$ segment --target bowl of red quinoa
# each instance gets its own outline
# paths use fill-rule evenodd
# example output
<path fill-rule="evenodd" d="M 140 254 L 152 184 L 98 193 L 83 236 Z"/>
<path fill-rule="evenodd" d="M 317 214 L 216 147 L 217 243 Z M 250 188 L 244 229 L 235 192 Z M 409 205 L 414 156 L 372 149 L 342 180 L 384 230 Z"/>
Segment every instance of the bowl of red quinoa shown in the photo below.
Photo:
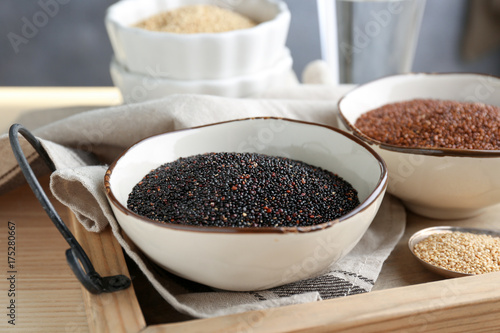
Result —
<path fill-rule="evenodd" d="M 409 210 L 424 216 L 439 219 L 454 219 L 467 218 L 481 213 L 485 208 L 500 203 L 500 178 L 497 173 L 500 168 L 500 78 L 487 75 L 464 73 L 446 73 L 438 74 L 412 73 L 387 77 L 359 86 L 344 96 L 338 104 L 342 127 L 368 144 L 381 155 L 387 164 L 389 175 L 388 192 L 400 198 Z"/>
<path fill-rule="evenodd" d="M 241 291 L 265 289 L 319 275 L 331 265 L 346 255 L 359 241 L 375 217 L 386 190 L 387 172 L 382 158 L 358 138 L 337 129 L 322 125 L 278 118 L 249 118 L 171 132 L 147 138 L 131 146 L 109 167 L 105 177 L 106 195 L 115 216 L 122 229 L 144 254 L 161 267 L 179 276 L 216 288 Z"/>

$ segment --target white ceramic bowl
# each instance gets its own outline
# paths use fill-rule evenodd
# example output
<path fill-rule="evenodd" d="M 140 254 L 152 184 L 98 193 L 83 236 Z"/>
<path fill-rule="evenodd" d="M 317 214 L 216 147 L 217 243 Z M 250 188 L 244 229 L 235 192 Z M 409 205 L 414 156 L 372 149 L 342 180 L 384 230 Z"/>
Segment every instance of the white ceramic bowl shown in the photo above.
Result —
<path fill-rule="evenodd" d="M 345 128 L 372 146 L 383 158 L 387 164 L 389 172 L 389 180 L 388 191 L 401 199 L 410 210 L 427 217 L 442 219 L 454 219 L 470 217 L 480 213 L 483 208 L 500 203 L 500 178 L 498 174 L 500 167 L 500 151 L 427 148 L 405 148 L 381 143 L 364 135 L 354 125 L 359 115 L 385 104 L 418 98 L 426 98 L 476 102 L 500 106 L 500 79 L 485 74 L 403 74 L 384 78 L 359 86 L 344 96 L 339 102 L 340 117 Z"/>
<path fill-rule="evenodd" d="M 132 72 L 150 75 L 155 72 L 172 79 L 188 80 L 217 79 L 239 76 L 260 71 L 276 63 L 282 55 L 288 33 L 290 14 L 285 2 L 276 0 L 252 0 L 221 2 L 230 5 L 233 10 L 261 23 L 251 28 L 219 33 L 181 34 L 151 31 L 133 27 L 134 24 L 153 15 L 185 5 L 202 4 L 214 4 L 214 0 L 122 0 L 109 7 L 105 19 L 106 26 L 116 58 Z"/>
<path fill-rule="evenodd" d="M 272 87 L 289 85 L 291 81 L 295 83 L 292 68 L 292 59 L 288 50 L 287 48 L 280 59 L 270 67 L 255 73 L 225 79 L 211 80 L 177 80 L 155 76 L 145 75 L 128 71 L 125 67 L 119 64 L 116 60 L 112 60 L 110 67 L 110 71 L 113 82 L 120 90 L 125 103 L 133 103 L 160 98 L 171 94 L 182 93 L 205 94 L 236 98 L 257 96 Z"/>
<path fill-rule="evenodd" d="M 348 134 L 326 126 L 283 119 L 267 118 L 255 118 L 233 121 L 162 134 L 145 139 L 129 148 L 110 166 L 105 178 L 107 197 L 120 225 L 131 240 L 152 260 L 169 271 L 182 277 L 217 288 L 231 290 L 255 290 L 268 288 L 315 276 L 348 253 L 361 238 L 371 223 L 381 203 L 386 187 L 387 175 L 384 163 L 381 158 L 362 142 Z M 335 172 L 352 184 L 358 192 L 360 205 L 340 219 L 311 227 L 265 228 L 226 228 L 187 226 L 159 223 L 140 216 L 126 208 L 127 198 L 133 187 L 151 170 L 162 164 L 176 159 L 205 152 L 255 152 L 297 159 Z"/>

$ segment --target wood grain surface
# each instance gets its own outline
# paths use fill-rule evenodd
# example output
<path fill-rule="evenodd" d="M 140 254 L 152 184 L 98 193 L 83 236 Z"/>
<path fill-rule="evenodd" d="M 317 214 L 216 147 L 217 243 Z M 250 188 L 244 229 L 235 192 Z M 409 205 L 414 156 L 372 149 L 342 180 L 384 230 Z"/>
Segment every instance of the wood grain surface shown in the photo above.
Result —
<path fill-rule="evenodd" d="M 498 314 L 500 310 L 500 290 L 494 287 L 500 277 L 500 272 L 480 276 L 434 282 L 423 285 L 408 286 L 313 303 L 289 306 L 262 311 L 255 311 L 218 318 L 197 320 L 176 324 L 149 326 L 144 332 L 150 333 L 171 332 L 375 332 L 498 332 L 500 325 Z"/>
<path fill-rule="evenodd" d="M 112 293 L 106 293 L 97 295 L 91 294 L 82 288 L 89 326 L 93 332 L 138 332 L 144 328 L 146 324 L 133 287 L 130 287 L 125 290 Z M 77 220 L 75 216 L 71 213 L 71 223 L 75 231 L 75 235 L 90 259 L 96 271 L 102 276 L 110 276 L 120 274 L 130 277 L 121 247 L 114 237 L 109 227 L 104 231 L 98 234 L 87 232 Z"/>
<path fill-rule="evenodd" d="M 65 251 L 69 246 L 45 213 L 27 185 L 0 196 L 0 270 L 2 278 L 0 284 L 0 331 L 13 332 L 13 327 L 20 332 L 88 332 L 87 317 L 80 284 L 67 264 L 65 257 Z M 15 326 L 8 324 L 7 308 L 12 297 L 8 297 L 8 291 L 10 287 L 7 261 L 8 221 L 14 222 L 16 230 L 15 272 L 16 278 L 15 289 L 16 319 Z M 69 221 L 69 211 L 54 199 L 51 200 L 64 221 Z M 48 185 L 48 176 L 40 180 L 43 185 Z"/>

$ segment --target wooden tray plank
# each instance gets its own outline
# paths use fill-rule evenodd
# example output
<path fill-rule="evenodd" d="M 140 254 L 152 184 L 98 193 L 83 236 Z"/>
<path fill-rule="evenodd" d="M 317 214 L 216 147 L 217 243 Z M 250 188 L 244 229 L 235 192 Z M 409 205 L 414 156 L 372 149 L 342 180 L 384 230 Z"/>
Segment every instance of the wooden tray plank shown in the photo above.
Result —
<path fill-rule="evenodd" d="M 94 332 L 138 332 L 146 326 L 133 286 L 118 292 L 101 294 L 97 295 L 92 294 L 82 287 L 87 314 L 88 322 L 90 330 Z M 98 234 L 86 231 L 73 214 L 70 214 L 75 235 L 86 252 L 98 273 L 102 276 L 107 276 L 119 274 L 130 276 L 121 247 L 114 237 L 109 227 L 104 231 Z"/>
<path fill-rule="evenodd" d="M 477 331 L 478 327 L 487 328 L 500 327 L 500 288 L 495 287 L 500 278 L 500 272 L 478 276 L 438 281 L 421 285 L 403 287 L 312 303 L 289 306 L 261 311 L 254 311 L 217 318 L 196 320 L 175 324 L 149 326 L 143 331 L 148 333 L 175 332 L 320 332 L 340 331 L 345 332 L 387 332 L 404 330 L 408 332 L 442 332 L 444 328 L 448 331 Z"/>

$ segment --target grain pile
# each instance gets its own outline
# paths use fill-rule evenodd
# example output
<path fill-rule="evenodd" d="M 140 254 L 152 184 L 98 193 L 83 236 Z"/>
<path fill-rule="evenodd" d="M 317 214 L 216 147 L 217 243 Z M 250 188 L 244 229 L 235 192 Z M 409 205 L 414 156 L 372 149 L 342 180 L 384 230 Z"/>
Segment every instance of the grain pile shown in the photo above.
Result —
<path fill-rule="evenodd" d="M 452 271 L 469 274 L 482 274 L 496 271 L 500 271 L 500 238 L 487 235 L 457 232 L 434 234 L 415 245 L 414 252 L 419 258 L 428 263 Z"/>
<path fill-rule="evenodd" d="M 406 147 L 422 147 L 491 150 L 500 150 L 500 107 L 481 103 L 474 103 L 432 99 L 417 99 L 413 100 L 388 104 L 361 115 L 357 120 L 355 125 L 361 132 L 374 139 L 384 143 Z"/>
<path fill-rule="evenodd" d="M 238 13 L 226 9 L 211 5 L 193 5 L 189 6 L 185 6 L 153 16 L 134 25 L 147 30 L 164 32 L 185 34 L 206 33 L 217 33 L 254 27 L 256 23 L 250 19 Z"/>
<path fill-rule="evenodd" d="M 131 191 L 127 204 L 128 208 L 140 215 L 161 222 L 201 226 L 232 227 L 291 227 L 316 225 L 337 219 L 356 208 L 359 204 L 357 192 L 349 183 L 331 172 L 296 160 L 254 153 L 208 153 L 182 158 L 165 164 L 147 174 Z"/>

